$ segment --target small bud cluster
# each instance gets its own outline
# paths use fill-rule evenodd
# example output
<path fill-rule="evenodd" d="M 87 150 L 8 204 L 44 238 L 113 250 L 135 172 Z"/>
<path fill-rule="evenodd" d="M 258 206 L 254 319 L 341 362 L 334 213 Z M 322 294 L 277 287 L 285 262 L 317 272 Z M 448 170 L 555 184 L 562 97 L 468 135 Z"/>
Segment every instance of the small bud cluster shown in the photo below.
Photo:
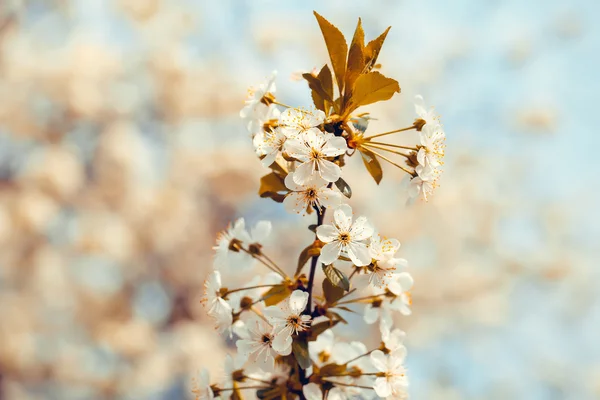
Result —
<path fill-rule="evenodd" d="M 398 240 L 381 236 L 365 216 L 356 217 L 347 201 L 353 193 L 343 177 L 344 158 L 359 152 L 369 173 L 379 184 L 382 174 L 380 159 L 390 162 L 410 175 L 410 196 L 428 198 L 439 175 L 444 153 L 444 133 L 438 118 L 417 99 L 416 109 L 418 117 L 410 127 L 371 136 L 365 136 L 369 118 L 366 114 L 352 114 L 360 106 L 389 99 L 399 88 L 397 82 L 377 72 L 376 59 L 387 32 L 365 45 L 360 20 L 346 60 L 341 65 L 336 46 L 348 46 L 337 29 L 315 12 L 329 50 L 333 73 L 326 64 L 319 72 L 303 74 L 312 92 L 315 110 L 307 110 L 286 106 L 275 98 L 275 73 L 266 82 L 251 90 L 241 114 L 251 135 L 257 155 L 271 172 L 261 179 L 260 195 L 284 204 L 288 211 L 305 215 L 315 213 L 317 222 L 309 227 L 315 234 L 315 240 L 300 253 L 294 274 L 270 258 L 264 242 L 271 232 L 271 223 L 262 220 L 248 230 L 243 219 L 237 220 L 219 236 L 215 248 L 215 268 L 206 281 L 203 302 L 218 331 L 234 339 L 239 353 L 226 359 L 224 379 L 213 385 L 204 370 L 193 391 L 199 398 L 242 398 L 245 390 L 253 390 L 258 398 L 343 399 L 372 397 L 407 399 L 408 378 L 403 364 L 405 359 L 404 332 L 393 328 L 394 314 L 410 315 L 412 276 L 406 271 L 407 261 L 397 256 L 400 246 Z M 343 316 L 346 312 L 361 312 L 366 324 L 379 323 L 380 345 L 369 350 L 361 341 L 347 342 L 336 339 L 332 328 L 347 323 Z M 257 263 L 269 270 L 243 287 L 232 289 L 223 285 L 221 274 L 233 273 Z M 410 130 L 418 131 L 420 144 L 410 147 L 374 141 L 379 137 Z M 380 152 L 388 151 L 405 157 L 405 165 L 399 165 Z M 315 288 L 317 270 L 322 270 L 324 277 L 320 291 Z M 339 96 L 333 94 L 334 76 Z"/>

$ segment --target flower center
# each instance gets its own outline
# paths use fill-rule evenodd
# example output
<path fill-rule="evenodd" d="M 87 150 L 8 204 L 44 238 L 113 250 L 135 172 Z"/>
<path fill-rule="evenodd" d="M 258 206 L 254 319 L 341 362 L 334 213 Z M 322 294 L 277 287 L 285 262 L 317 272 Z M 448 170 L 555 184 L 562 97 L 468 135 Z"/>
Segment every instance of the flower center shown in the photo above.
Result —
<path fill-rule="evenodd" d="M 261 339 L 262 343 L 265 344 L 270 344 L 272 340 L 272 336 L 268 334 L 264 334 Z"/>
<path fill-rule="evenodd" d="M 348 244 L 350 241 L 350 234 L 347 232 L 342 232 L 344 233 L 340 233 L 339 237 L 339 241 L 343 244 Z"/>
<path fill-rule="evenodd" d="M 310 188 L 306 190 L 306 195 L 307 199 L 312 200 L 314 200 L 317 196 L 317 192 L 314 188 Z"/>
<path fill-rule="evenodd" d="M 308 326 L 308 321 L 303 321 L 301 317 L 298 315 L 290 315 L 287 319 L 287 325 L 291 327 L 295 333 L 299 333 L 297 332 L 304 331 Z"/>
<path fill-rule="evenodd" d="M 319 149 L 311 148 L 311 150 L 309 156 L 311 160 L 318 160 L 322 158 L 322 154 L 320 150 Z"/>

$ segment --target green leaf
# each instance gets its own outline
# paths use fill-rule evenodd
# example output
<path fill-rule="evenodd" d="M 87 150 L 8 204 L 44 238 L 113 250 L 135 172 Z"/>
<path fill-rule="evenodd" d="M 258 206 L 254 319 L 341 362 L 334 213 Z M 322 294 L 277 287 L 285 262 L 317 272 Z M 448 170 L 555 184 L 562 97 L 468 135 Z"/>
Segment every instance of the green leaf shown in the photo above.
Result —
<path fill-rule="evenodd" d="M 296 337 L 292 344 L 292 349 L 293 353 L 301 368 L 305 369 L 309 368 L 312 364 L 309 354 L 308 349 L 308 342 L 306 338 Z"/>
<path fill-rule="evenodd" d="M 369 70 L 374 66 L 376 62 L 382 46 L 391 27 L 390 26 L 378 37 L 368 43 L 365 49 L 365 64 L 368 66 Z"/>
<path fill-rule="evenodd" d="M 334 285 L 344 289 L 344 290 L 348 291 L 350 287 L 350 283 L 348 279 L 345 274 L 341 271 L 337 269 L 331 264 L 329 265 L 323 265 L 323 270 L 328 280 Z"/>
<path fill-rule="evenodd" d="M 394 93 L 400 93 L 400 88 L 398 82 L 391 78 L 386 77 L 377 71 L 373 71 L 359 76 L 356 80 L 350 104 L 344 112 L 348 114 L 358 107 L 390 99 Z"/>
<path fill-rule="evenodd" d="M 346 67 L 346 59 L 348 48 L 346 41 L 340 30 L 315 11 L 314 14 L 317 20 L 323 35 L 328 51 L 340 93 L 343 91 Z"/>
<path fill-rule="evenodd" d="M 270 173 L 260 178 L 259 196 L 262 198 L 271 198 L 277 202 L 282 202 L 285 197 L 285 194 L 289 192 L 287 188 L 284 183 L 284 178 L 280 175 L 274 172 Z"/>
<path fill-rule="evenodd" d="M 348 56 L 347 67 L 345 76 L 344 97 L 345 103 L 348 102 L 352 95 L 354 84 L 356 80 L 362 72 L 365 65 L 364 50 L 364 33 L 360 17 L 351 43 L 351 44 Z"/>
<path fill-rule="evenodd" d="M 381 182 L 383 174 L 382 168 L 374 153 L 367 149 L 361 147 L 359 150 L 361 154 L 364 164 L 371 176 L 372 176 L 378 185 Z"/>
<path fill-rule="evenodd" d="M 350 198 L 351 198 L 352 194 L 352 192 L 350 187 L 344 179 L 340 178 L 335 182 L 336 186 L 345 197 Z"/>
<path fill-rule="evenodd" d="M 320 253 L 321 249 L 313 242 L 313 243 L 304 249 L 301 253 L 298 260 L 297 271 L 296 269 L 295 276 L 299 274 L 303 267 L 310 258 L 320 255 Z"/>
<path fill-rule="evenodd" d="M 276 285 L 270 289 L 262 296 L 264 300 L 266 306 L 275 305 L 287 298 L 290 294 L 289 290 L 288 290 L 287 286 L 283 285 Z"/>
<path fill-rule="evenodd" d="M 327 304 L 332 305 L 338 300 L 344 296 L 345 290 L 341 287 L 332 284 L 329 279 L 324 279 L 322 285 L 323 291 Z"/>

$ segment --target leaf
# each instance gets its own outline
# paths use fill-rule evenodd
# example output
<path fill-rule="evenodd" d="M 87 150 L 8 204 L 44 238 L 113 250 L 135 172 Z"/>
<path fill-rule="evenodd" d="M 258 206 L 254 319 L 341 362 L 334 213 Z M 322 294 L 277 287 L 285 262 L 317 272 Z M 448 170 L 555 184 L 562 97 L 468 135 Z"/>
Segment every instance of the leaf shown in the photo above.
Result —
<path fill-rule="evenodd" d="M 282 301 L 288 297 L 290 293 L 286 285 L 275 285 L 270 289 L 262 296 L 264 300 L 266 306 L 275 305 Z"/>
<path fill-rule="evenodd" d="M 282 202 L 285 197 L 285 194 L 290 191 L 287 188 L 284 183 L 284 179 L 278 173 L 273 172 L 264 176 L 260 178 L 259 196 L 262 198 L 271 198 L 277 202 Z M 284 193 L 279 193 L 281 192 L 286 192 Z"/>
<path fill-rule="evenodd" d="M 357 313 L 357 312 L 345 306 L 336 306 L 336 308 L 352 313 Z"/>
<path fill-rule="evenodd" d="M 344 93 L 344 100 L 346 104 L 351 97 L 353 90 L 354 83 L 363 70 L 365 64 L 364 51 L 364 33 L 360 17 L 351 43 L 351 44 L 348 56 L 347 67 L 345 76 Z"/>
<path fill-rule="evenodd" d="M 308 342 L 306 338 L 297 337 L 292 344 L 292 349 L 293 353 L 301 368 L 306 369 L 308 368 L 313 364 L 309 356 L 308 347 Z"/>
<path fill-rule="evenodd" d="M 338 300 L 343 297 L 345 292 L 343 288 L 332 284 L 329 279 L 324 279 L 322 285 L 323 291 L 327 304 L 332 305 Z"/>
<path fill-rule="evenodd" d="M 312 224 L 308 226 L 308 229 L 314 233 L 316 233 L 316 230 L 318 226 L 317 224 Z"/>
<path fill-rule="evenodd" d="M 353 93 L 351 100 L 351 103 L 345 111 L 348 114 L 358 107 L 390 99 L 394 93 L 400 93 L 400 88 L 398 82 L 391 78 L 386 77 L 377 71 L 373 71 L 359 76 L 356 80 Z"/>
<path fill-rule="evenodd" d="M 346 181 L 341 178 L 339 178 L 335 183 L 336 186 L 345 197 L 350 198 L 351 198 L 352 194 L 351 188 L 349 186 Z"/>
<path fill-rule="evenodd" d="M 312 90 L 312 95 L 315 106 L 325 112 L 324 100 L 332 104 L 333 102 L 332 96 L 324 89 L 321 82 L 318 77 L 316 77 L 309 73 L 305 73 L 301 75 L 309 84 L 309 86 Z"/>
<path fill-rule="evenodd" d="M 333 328 L 340 321 L 324 321 L 316 324 L 311 327 L 311 332 L 309 338 L 308 336 L 308 341 L 313 341 L 317 340 L 318 336 L 322 333 L 328 329 Z"/>
<path fill-rule="evenodd" d="M 383 173 L 381 165 L 374 154 L 369 150 L 361 147 L 359 150 L 361 154 L 364 164 L 371 176 L 372 176 L 378 185 L 381 182 Z"/>
<path fill-rule="evenodd" d="M 369 66 L 369 70 L 374 67 L 376 62 L 382 46 L 391 27 L 390 26 L 378 37 L 368 43 L 365 49 L 365 64 Z"/>
<path fill-rule="evenodd" d="M 331 264 L 329 265 L 323 265 L 323 270 L 327 278 L 333 285 L 338 286 L 342 288 L 347 291 L 348 291 L 350 287 L 350 283 L 348 279 L 344 273 L 337 269 Z"/>
<path fill-rule="evenodd" d="M 297 269 L 295 273 L 295 276 L 299 274 L 303 267 L 310 258 L 320 255 L 321 249 L 317 244 L 313 242 L 313 243 L 304 249 L 301 253 L 299 257 L 298 262 Z"/>
<path fill-rule="evenodd" d="M 323 89 L 328 95 L 325 99 L 328 99 L 329 101 L 333 101 L 334 94 L 333 93 L 333 83 L 331 71 L 326 63 L 322 68 L 317 77 L 319 80 Z"/>
<path fill-rule="evenodd" d="M 348 48 L 345 38 L 338 28 L 336 27 L 315 11 L 314 14 L 318 22 L 326 44 L 338 86 L 340 93 L 343 91 L 346 67 L 346 59 Z"/>
<path fill-rule="evenodd" d="M 323 366 L 319 371 L 319 375 L 324 376 L 338 376 L 344 373 L 347 369 L 346 365 L 334 363 L 330 363 Z"/>

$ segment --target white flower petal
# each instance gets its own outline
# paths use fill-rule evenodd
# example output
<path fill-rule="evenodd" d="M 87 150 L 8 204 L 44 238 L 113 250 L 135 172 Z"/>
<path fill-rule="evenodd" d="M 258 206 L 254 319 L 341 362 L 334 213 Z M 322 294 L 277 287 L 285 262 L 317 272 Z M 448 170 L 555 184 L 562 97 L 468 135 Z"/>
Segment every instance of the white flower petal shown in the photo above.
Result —
<path fill-rule="evenodd" d="M 372 364 L 378 371 L 382 372 L 386 372 L 387 370 L 387 356 L 380 350 L 374 350 L 370 355 L 370 359 Z"/>
<path fill-rule="evenodd" d="M 308 161 L 301 164 L 297 167 L 293 177 L 294 182 L 300 185 L 302 185 L 308 182 L 312 178 L 314 170 L 312 161 Z"/>
<path fill-rule="evenodd" d="M 303 186 L 296 183 L 293 178 L 294 174 L 295 173 L 291 172 L 285 177 L 284 182 L 285 186 L 289 189 L 293 191 L 298 191 L 303 189 Z"/>
<path fill-rule="evenodd" d="M 336 182 L 340 178 L 341 174 L 341 168 L 336 164 L 330 161 L 320 159 L 322 160 L 318 160 L 318 167 L 320 176 L 325 180 L 329 182 Z"/>
<path fill-rule="evenodd" d="M 370 264 L 372 260 L 370 253 L 366 245 L 362 243 L 350 243 L 347 247 L 348 256 L 356 266 L 365 266 Z"/>
<path fill-rule="evenodd" d="M 341 204 L 334 212 L 334 220 L 336 224 L 341 230 L 345 231 L 349 231 L 351 227 L 352 219 L 352 208 L 347 204 Z"/>
<path fill-rule="evenodd" d="M 380 308 L 373 307 L 371 304 L 367 304 L 364 310 L 364 319 L 367 324 L 371 324 L 375 323 L 378 319 L 380 315 Z"/>
<path fill-rule="evenodd" d="M 290 310 L 295 314 L 298 315 L 305 309 L 308 301 L 309 293 L 301 290 L 294 290 L 290 296 L 289 301 Z"/>
<path fill-rule="evenodd" d="M 304 395 L 304 397 L 308 400 L 321 400 L 323 399 L 323 395 L 321 390 L 317 384 L 315 383 L 310 383 L 304 386 L 303 385 L 302 391 Z"/>
<path fill-rule="evenodd" d="M 338 230 L 334 227 L 331 225 L 320 225 L 322 226 L 318 226 L 316 231 L 318 239 L 326 243 L 328 243 L 334 241 L 338 236 Z"/>
<path fill-rule="evenodd" d="M 269 235 L 272 229 L 272 225 L 270 221 L 258 221 L 254 228 L 251 231 L 252 242 L 259 243 L 264 241 Z"/>
<path fill-rule="evenodd" d="M 337 260 L 341 250 L 340 246 L 338 242 L 334 242 L 328 243 L 321 249 L 320 261 L 324 264 L 330 264 Z"/>
<path fill-rule="evenodd" d="M 386 379 L 386 378 L 381 377 L 376 379 L 373 387 L 377 395 L 383 398 L 385 398 L 391 395 L 392 393 L 392 389 L 390 384 Z"/>

